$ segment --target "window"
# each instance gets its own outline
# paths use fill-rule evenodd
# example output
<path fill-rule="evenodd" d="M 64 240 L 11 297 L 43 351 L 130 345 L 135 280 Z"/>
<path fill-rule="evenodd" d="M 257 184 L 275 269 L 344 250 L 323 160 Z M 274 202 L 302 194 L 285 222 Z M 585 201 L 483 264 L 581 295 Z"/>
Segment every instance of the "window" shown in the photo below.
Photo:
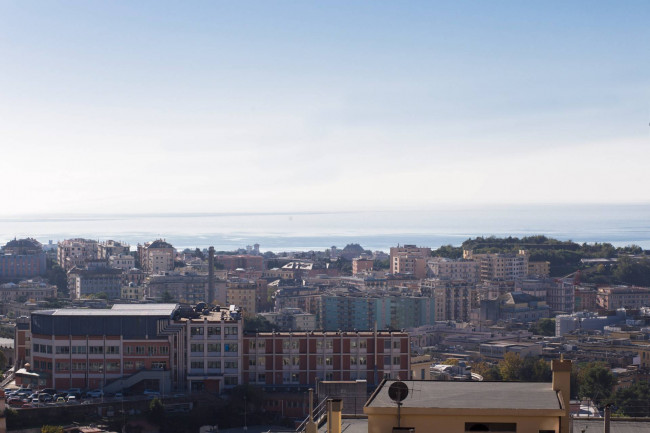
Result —
<path fill-rule="evenodd" d="M 238 351 L 238 347 L 237 343 L 232 343 L 228 344 L 224 344 L 224 348 L 225 352 L 236 352 Z"/>
<path fill-rule="evenodd" d="M 211 337 L 220 336 L 221 334 L 221 327 L 210 326 L 209 328 L 208 326 L 208 336 Z"/>
<path fill-rule="evenodd" d="M 400 365 L 400 358 L 398 355 L 397 357 L 393 357 L 393 365 Z"/>
<path fill-rule="evenodd" d="M 104 350 L 104 347 L 102 346 L 89 346 L 89 354 L 103 354 Z"/>
<path fill-rule="evenodd" d="M 234 326 L 230 326 L 228 327 L 224 327 L 224 331 L 225 335 L 237 335 L 238 333 L 238 327 Z"/>
<path fill-rule="evenodd" d="M 391 363 L 391 357 L 389 356 L 384 356 L 384 365 L 390 365 Z"/>
<path fill-rule="evenodd" d="M 148 355 L 151 356 L 156 354 L 156 346 L 148 346 Z"/>
<path fill-rule="evenodd" d="M 350 359 L 350 365 L 357 365 L 357 358 L 355 356 L 351 356 Z"/>
<path fill-rule="evenodd" d="M 224 384 L 227 385 L 237 385 L 238 383 L 238 378 L 235 376 L 228 376 L 224 377 Z"/>
<path fill-rule="evenodd" d="M 394 341 L 393 342 L 393 349 L 400 349 L 401 345 L 400 346 L 400 341 L 398 340 Z"/>
<path fill-rule="evenodd" d="M 86 371 L 87 367 L 86 363 L 84 362 L 73 362 L 72 365 L 72 370 L 75 371 Z"/>
<path fill-rule="evenodd" d="M 190 348 L 192 353 L 193 352 L 195 353 L 197 352 L 202 353 L 204 350 L 204 345 L 200 343 L 192 343 Z"/>
<path fill-rule="evenodd" d="M 318 356 L 316 359 L 317 363 L 317 365 L 323 365 L 323 358 L 322 356 Z"/>
<path fill-rule="evenodd" d="M 191 369 L 203 369 L 204 367 L 204 363 L 201 359 L 201 361 L 191 361 Z"/>
<path fill-rule="evenodd" d="M 120 362 L 118 361 L 110 361 L 106 363 L 106 371 L 109 372 L 116 372 L 120 370 Z"/>
<path fill-rule="evenodd" d="M 106 349 L 106 354 L 118 354 L 120 353 L 119 346 L 107 346 Z"/>
<path fill-rule="evenodd" d="M 134 368 L 134 362 L 132 361 L 125 361 L 124 364 L 124 369 L 127 370 L 133 370 Z"/>
<path fill-rule="evenodd" d="M 166 362 L 162 361 L 158 361 L 156 362 L 152 362 L 151 366 L 153 370 L 154 369 L 166 369 Z"/>
<path fill-rule="evenodd" d="M 55 350 L 56 354 L 69 354 L 70 352 L 70 347 L 68 346 L 56 346 Z"/>
<path fill-rule="evenodd" d="M 134 350 L 133 351 L 133 347 L 130 346 L 126 346 L 125 349 L 125 353 L 126 355 L 130 355 L 132 354 Z"/>
<path fill-rule="evenodd" d="M 161 346 L 157 349 L 159 349 L 159 354 L 162 355 L 168 355 L 169 353 L 169 347 L 167 346 Z"/>
<path fill-rule="evenodd" d="M 358 347 L 358 343 L 357 340 L 352 340 L 351 339 L 350 344 L 351 349 L 356 349 Z"/>
<path fill-rule="evenodd" d="M 57 371 L 69 371 L 70 367 L 70 363 L 68 362 L 56 362 L 55 365 Z"/>
<path fill-rule="evenodd" d="M 491 423 L 489 422 L 485 423 L 469 422 L 465 422 L 465 432 L 481 431 L 516 432 L 516 423 Z"/>
<path fill-rule="evenodd" d="M 287 366 L 290 365 L 290 358 L 288 357 L 284 357 L 282 358 L 283 366 Z"/>
<path fill-rule="evenodd" d="M 257 365 L 262 366 L 266 365 L 265 364 L 265 357 L 258 357 L 257 360 Z"/>
<path fill-rule="evenodd" d="M 103 362 L 90 362 L 89 369 L 89 371 L 94 372 L 99 372 L 103 371 Z"/>
<path fill-rule="evenodd" d="M 207 365 L 208 369 L 221 369 L 221 361 L 208 361 Z"/>
<path fill-rule="evenodd" d="M 328 349 L 332 349 L 333 347 L 333 341 L 331 340 L 326 340 L 325 343 L 325 348 Z"/>
<path fill-rule="evenodd" d="M 141 370 L 145 369 L 145 365 L 144 361 L 136 361 L 135 363 L 135 367 L 137 370 Z"/>
<path fill-rule="evenodd" d="M 384 340 L 384 349 L 389 349 L 391 348 L 391 344 L 390 340 Z"/>
<path fill-rule="evenodd" d="M 138 355 L 145 355 L 145 346 L 136 346 L 135 349 L 135 354 Z"/>
<path fill-rule="evenodd" d="M 256 359 L 251 357 L 250 359 L 249 357 L 249 366 L 255 366 L 256 364 Z"/>
<path fill-rule="evenodd" d="M 296 366 L 300 365 L 300 358 L 298 356 L 294 356 L 293 358 L 292 356 L 292 365 Z"/>
<path fill-rule="evenodd" d="M 333 365 L 333 358 L 331 356 L 327 356 L 326 358 L 325 356 L 325 364 L 329 366 Z"/>
<path fill-rule="evenodd" d="M 221 351 L 221 344 L 219 343 L 209 343 L 207 346 L 207 351 L 209 352 L 216 353 L 220 353 Z"/>
<path fill-rule="evenodd" d="M 229 369 L 237 369 L 237 361 L 225 361 L 224 364 L 224 368 Z"/>
<path fill-rule="evenodd" d="M 190 330 L 191 336 L 200 336 L 204 335 L 204 328 L 202 327 L 191 327 Z"/>
<path fill-rule="evenodd" d="M 266 381 L 265 373 L 260 373 L 259 375 L 258 373 L 257 380 L 258 382 L 262 382 L 265 383 Z"/>

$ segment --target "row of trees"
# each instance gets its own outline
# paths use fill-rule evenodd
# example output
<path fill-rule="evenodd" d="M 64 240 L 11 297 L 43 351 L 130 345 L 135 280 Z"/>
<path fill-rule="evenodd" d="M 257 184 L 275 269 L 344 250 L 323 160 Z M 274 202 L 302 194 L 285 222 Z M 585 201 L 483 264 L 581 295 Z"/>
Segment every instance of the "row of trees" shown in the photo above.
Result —
<path fill-rule="evenodd" d="M 628 387 L 615 390 L 616 380 L 607 364 L 600 362 L 574 364 L 571 379 L 572 398 L 584 399 L 589 398 L 599 407 L 603 408 L 607 404 L 611 404 L 615 415 L 633 417 L 650 417 L 650 384 L 645 381 L 639 381 Z M 503 360 L 495 364 L 481 362 L 474 364 L 473 371 L 483 376 L 486 381 L 513 381 L 546 382 L 550 381 L 552 377 L 549 363 L 541 358 L 531 357 L 522 357 L 515 353 L 506 353 Z"/>

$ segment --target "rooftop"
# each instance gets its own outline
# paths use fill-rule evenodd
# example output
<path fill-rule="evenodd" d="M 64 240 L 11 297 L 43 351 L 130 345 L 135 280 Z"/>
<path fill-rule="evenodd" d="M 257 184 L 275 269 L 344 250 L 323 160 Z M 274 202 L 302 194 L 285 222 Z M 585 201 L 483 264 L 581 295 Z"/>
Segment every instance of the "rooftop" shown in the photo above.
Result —
<path fill-rule="evenodd" d="M 502 409 L 506 408 L 517 410 L 561 410 L 561 404 L 557 392 L 552 389 L 550 383 L 502 382 L 412 381 L 402 381 L 407 385 L 409 393 L 402 403 L 402 408 L 477 409 Z M 379 408 L 396 407 L 396 403 L 388 396 L 388 389 L 396 380 L 388 380 L 383 382 L 366 404 L 367 408 Z"/>
<path fill-rule="evenodd" d="M 39 311 L 38 314 L 58 316 L 123 316 L 167 316 L 171 317 L 173 312 L 177 308 L 177 304 L 116 304 L 110 309 L 88 309 L 84 308 L 78 309 L 63 309 Z"/>

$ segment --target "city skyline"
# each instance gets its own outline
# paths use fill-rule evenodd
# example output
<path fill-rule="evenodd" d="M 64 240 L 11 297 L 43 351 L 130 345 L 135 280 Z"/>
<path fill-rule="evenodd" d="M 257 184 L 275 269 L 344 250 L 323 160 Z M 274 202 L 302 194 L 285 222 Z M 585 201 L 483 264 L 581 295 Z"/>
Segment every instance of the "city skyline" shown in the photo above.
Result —
<path fill-rule="evenodd" d="M 650 83 L 646 48 L 649 37 L 650 5 L 641 1 L 615 5 L 607 2 L 498 3 L 244 2 L 195 2 L 190 5 L 167 2 L 66 3 L 62 2 L 0 3 L 0 51 L 5 65 L 0 76 L 1 173 L 9 180 L 0 215 L 99 213 L 335 211 L 373 209 L 430 208 L 438 204 L 649 203 L 644 171 L 650 160 Z"/>

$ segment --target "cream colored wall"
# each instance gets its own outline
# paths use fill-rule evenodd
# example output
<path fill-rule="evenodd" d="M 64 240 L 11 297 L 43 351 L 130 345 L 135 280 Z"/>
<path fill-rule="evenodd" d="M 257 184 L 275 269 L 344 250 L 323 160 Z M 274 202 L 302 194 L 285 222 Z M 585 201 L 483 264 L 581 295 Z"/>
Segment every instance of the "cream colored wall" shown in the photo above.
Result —
<path fill-rule="evenodd" d="M 544 417 L 538 416 L 493 416 L 465 415 L 461 416 L 443 415 L 410 415 L 402 413 L 401 420 L 401 427 L 415 427 L 415 433 L 465 433 L 465 422 L 494 423 L 516 423 L 516 433 L 537 433 L 541 430 L 553 430 L 559 433 L 559 416 L 548 416 Z M 368 415 L 368 433 L 392 433 L 393 427 L 397 427 L 397 417 L 394 410 L 392 415 Z"/>

